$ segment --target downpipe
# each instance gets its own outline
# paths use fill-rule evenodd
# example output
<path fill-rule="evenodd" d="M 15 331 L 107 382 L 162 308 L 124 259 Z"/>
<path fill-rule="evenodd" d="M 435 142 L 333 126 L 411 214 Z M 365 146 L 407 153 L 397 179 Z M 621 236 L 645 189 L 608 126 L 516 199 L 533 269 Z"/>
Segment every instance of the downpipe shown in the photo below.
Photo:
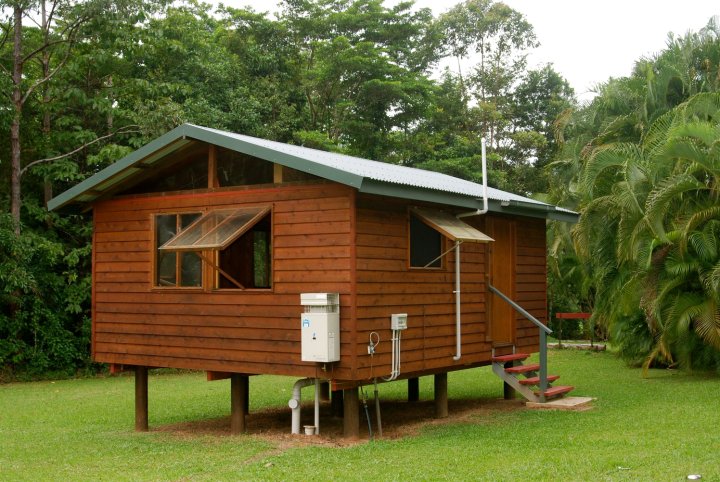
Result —
<path fill-rule="evenodd" d="M 461 311 L 460 268 L 460 243 L 458 242 L 455 247 L 455 286 L 456 322 L 456 355 L 452 357 L 455 362 L 461 360 Z M 468 212 L 455 215 L 459 219 L 465 217 L 482 215 L 488 212 L 489 206 L 487 192 L 487 170 L 486 147 L 486 141 L 483 137 L 481 140 L 481 149 L 483 202 L 483 208 Z"/>
<path fill-rule="evenodd" d="M 315 424 L 316 434 L 319 433 L 319 379 L 306 378 L 296 381 L 292 390 L 292 398 L 289 400 L 288 405 L 292 410 L 291 425 L 291 434 L 300 434 L 301 412 L 301 389 L 308 386 L 315 384 Z"/>
<path fill-rule="evenodd" d="M 455 249 L 455 300 L 456 322 L 456 355 L 452 357 L 454 361 L 460 360 L 462 355 L 461 352 L 461 294 L 460 287 L 461 289 L 460 274 L 460 242 L 456 242 Z"/>

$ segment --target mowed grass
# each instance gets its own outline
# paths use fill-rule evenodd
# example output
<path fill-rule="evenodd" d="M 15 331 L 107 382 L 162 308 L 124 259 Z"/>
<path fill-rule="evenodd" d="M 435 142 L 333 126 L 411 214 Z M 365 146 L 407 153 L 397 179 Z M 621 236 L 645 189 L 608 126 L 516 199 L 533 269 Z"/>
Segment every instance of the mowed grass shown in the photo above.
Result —
<path fill-rule="evenodd" d="M 229 382 L 206 382 L 203 374 L 150 374 L 150 433 L 133 433 L 133 377 L 118 377 L 0 385 L 0 479 L 5 480 L 508 480 L 617 480 L 684 481 L 688 474 L 701 474 L 704 480 L 720 480 L 720 377 L 656 369 L 644 379 L 639 369 L 630 369 L 608 352 L 550 351 L 551 372 L 561 374 L 563 382 L 576 385 L 576 394 L 597 397 L 593 411 L 571 412 L 493 409 L 481 410 L 457 423 L 429 424 L 416 435 L 341 447 L 294 444 L 255 435 L 181 434 L 156 429 L 178 423 L 220 419 L 228 416 Z M 480 398 L 486 401 L 502 397 L 502 383 L 486 368 L 450 373 L 448 390 L 451 400 Z M 286 377 L 251 377 L 251 411 L 286 407 L 293 380 Z M 400 399 L 407 393 L 404 381 L 380 386 L 381 399 Z M 432 399 L 432 378 L 421 379 L 421 399 Z"/>

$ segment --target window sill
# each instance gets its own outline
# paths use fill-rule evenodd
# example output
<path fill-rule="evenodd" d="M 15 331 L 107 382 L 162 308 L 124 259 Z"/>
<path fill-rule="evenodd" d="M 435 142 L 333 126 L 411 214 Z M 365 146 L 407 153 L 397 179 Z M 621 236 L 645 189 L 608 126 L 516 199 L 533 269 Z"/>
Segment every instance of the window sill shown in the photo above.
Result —
<path fill-rule="evenodd" d="M 207 290 L 201 287 L 152 287 L 150 291 L 152 292 L 165 293 L 236 293 L 234 294 L 254 292 L 270 293 L 274 292 L 272 288 L 248 288 L 244 289 L 234 288 L 213 289 Z"/>
<path fill-rule="evenodd" d="M 243 289 L 235 288 L 219 288 L 210 290 L 210 292 L 217 293 L 235 293 L 258 292 L 262 292 L 264 293 L 273 292 L 273 288 L 247 288 Z"/>

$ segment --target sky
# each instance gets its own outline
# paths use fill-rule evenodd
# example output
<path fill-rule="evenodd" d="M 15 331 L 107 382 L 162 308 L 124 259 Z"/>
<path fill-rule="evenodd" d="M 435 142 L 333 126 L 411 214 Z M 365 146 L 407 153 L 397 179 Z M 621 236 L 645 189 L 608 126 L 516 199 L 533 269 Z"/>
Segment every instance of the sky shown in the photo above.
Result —
<path fill-rule="evenodd" d="M 583 0 L 503 0 L 507 5 L 522 13 L 533 26 L 537 37 L 541 44 L 528 58 L 528 67 L 532 68 L 552 63 L 557 71 L 567 79 L 581 100 L 592 98 L 592 87 L 612 77 L 628 76 L 631 72 L 635 61 L 643 57 L 649 57 L 665 48 L 669 32 L 679 35 L 700 29 L 706 25 L 712 16 L 720 15 L 720 2 L 715 0 Z M 257 11 L 277 11 L 275 0 L 223 0 L 223 4 L 235 7 L 250 6 Z M 431 8 L 436 16 L 446 11 L 459 2 L 455 0 L 416 0 L 416 6 Z M 387 4 L 397 4 L 399 0 L 386 0 Z M 219 3 L 213 0 L 209 3 Z"/>

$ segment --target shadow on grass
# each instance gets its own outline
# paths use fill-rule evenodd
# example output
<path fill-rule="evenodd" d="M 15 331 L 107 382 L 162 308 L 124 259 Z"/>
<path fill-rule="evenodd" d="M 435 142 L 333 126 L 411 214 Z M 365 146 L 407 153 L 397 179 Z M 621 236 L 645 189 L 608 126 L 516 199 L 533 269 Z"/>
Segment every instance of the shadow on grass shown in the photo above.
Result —
<path fill-rule="evenodd" d="M 381 412 L 383 439 L 391 440 L 419 435 L 424 428 L 466 423 L 491 423 L 495 414 L 508 413 L 525 410 L 524 400 L 478 399 L 474 400 L 449 400 L 448 404 L 449 414 L 447 418 L 436 419 L 434 401 L 430 400 L 411 402 L 390 400 L 381 402 Z M 370 437 L 365 411 L 361 402 L 360 427 L 360 438 L 356 440 L 343 439 L 343 419 L 333 415 L 329 402 L 323 402 L 321 406 L 320 421 L 320 436 L 290 435 L 291 421 L 291 413 L 289 408 L 270 408 L 252 412 L 246 417 L 246 435 L 254 436 L 286 446 L 304 446 L 308 445 L 333 446 L 346 446 L 366 442 Z M 230 416 L 218 418 L 191 421 L 152 427 L 151 431 L 181 438 L 192 438 L 209 435 L 222 436 L 230 436 Z M 301 425 L 313 424 L 313 403 L 303 404 Z M 371 398 L 368 402 L 368 410 L 374 436 L 378 436 L 374 403 Z"/>

